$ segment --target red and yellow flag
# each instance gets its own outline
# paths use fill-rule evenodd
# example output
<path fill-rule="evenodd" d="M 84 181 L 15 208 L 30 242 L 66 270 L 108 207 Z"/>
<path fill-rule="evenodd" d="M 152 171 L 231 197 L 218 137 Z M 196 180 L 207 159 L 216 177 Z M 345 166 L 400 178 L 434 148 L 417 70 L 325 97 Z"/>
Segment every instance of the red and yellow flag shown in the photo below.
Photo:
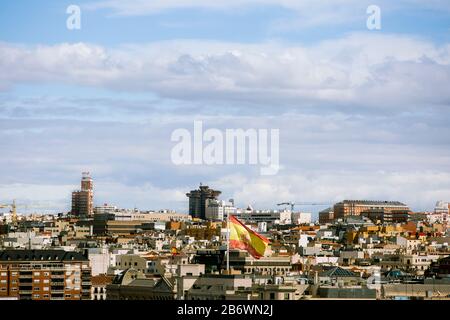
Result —
<path fill-rule="evenodd" d="M 266 248 L 270 241 L 266 238 L 257 233 L 250 229 L 231 214 L 229 219 L 230 239 L 230 248 L 246 250 L 255 258 L 258 259 L 264 255 Z"/>

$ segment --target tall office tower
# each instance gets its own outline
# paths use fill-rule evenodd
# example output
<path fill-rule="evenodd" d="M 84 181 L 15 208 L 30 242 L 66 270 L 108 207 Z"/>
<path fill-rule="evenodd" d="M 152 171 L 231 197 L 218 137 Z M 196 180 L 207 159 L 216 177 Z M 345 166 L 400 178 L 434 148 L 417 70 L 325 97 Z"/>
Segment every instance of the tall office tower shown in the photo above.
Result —
<path fill-rule="evenodd" d="M 206 219 L 206 208 L 208 199 L 217 199 L 221 192 L 216 190 L 211 189 L 207 186 L 200 185 L 199 189 L 191 191 L 185 195 L 189 198 L 189 214 L 194 218 Z"/>
<path fill-rule="evenodd" d="M 91 216 L 93 213 L 93 181 L 91 177 L 89 172 L 83 172 L 82 175 L 81 186 L 81 190 L 75 191 L 72 194 L 72 207 L 71 214 L 78 216 Z"/>

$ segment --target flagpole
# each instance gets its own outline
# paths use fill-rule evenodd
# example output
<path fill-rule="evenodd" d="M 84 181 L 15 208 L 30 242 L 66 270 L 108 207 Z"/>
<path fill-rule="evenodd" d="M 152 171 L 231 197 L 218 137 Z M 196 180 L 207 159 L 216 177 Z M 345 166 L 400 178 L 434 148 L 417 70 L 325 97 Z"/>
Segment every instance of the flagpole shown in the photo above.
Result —
<path fill-rule="evenodd" d="M 230 274 L 230 216 L 229 218 L 230 213 L 228 211 L 227 216 L 227 250 L 226 254 L 227 258 L 227 274 Z"/>

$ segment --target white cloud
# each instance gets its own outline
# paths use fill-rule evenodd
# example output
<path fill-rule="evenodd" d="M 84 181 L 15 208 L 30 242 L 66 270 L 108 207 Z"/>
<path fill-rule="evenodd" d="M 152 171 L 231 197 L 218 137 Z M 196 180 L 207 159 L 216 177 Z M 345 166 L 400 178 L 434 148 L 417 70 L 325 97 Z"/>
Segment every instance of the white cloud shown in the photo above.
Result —
<path fill-rule="evenodd" d="M 187 203 L 184 189 L 167 189 L 156 187 L 149 183 L 138 186 L 129 186 L 116 182 L 99 181 L 95 180 L 95 190 L 94 205 L 100 205 L 106 203 L 120 207 L 129 208 L 137 207 L 143 210 L 149 210 L 170 209 L 184 211 Z M 66 212 L 70 210 L 71 192 L 78 188 L 77 183 L 73 185 L 45 184 L 0 184 L 0 192 L 3 196 L 0 200 L 0 204 L 12 203 L 12 200 L 16 200 L 18 213 L 23 213 L 42 212 L 42 210 L 55 213 L 60 212 Z"/>
<path fill-rule="evenodd" d="M 251 203 L 256 209 L 276 208 L 276 204 L 284 201 L 327 203 L 331 204 L 346 199 L 394 200 L 404 202 L 414 210 L 431 210 L 438 199 L 450 199 L 450 173 L 446 172 L 420 171 L 396 172 L 366 172 L 362 173 L 355 171 L 336 171 L 334 172 L 306 173 L 294 173 L 269 179 L 261 178 L 242 178 L 233 185 L 220 182 L 228 179 L 225 177 L 215 182 L 214 187 L 220 188 L 224 187 L 229 197 L 233 197 L 239 205 L 244 206 Z M 304 207 L 303 210 L 317 211 L 319 207 Z"/>
<path fill-rule="evenodd" d="M 40 46 L 22 46 L 5 43 L 0 44 L 0 90 L 10 90 L 21 84 L 64 84 L 127 92 L 131 97 L 136 92 L 151 92 L 161 97 L 156 102 L 107 99 L 89 100 L 41 98 L 0 101 L 0 139 L 3 150 L 8 150 L 8 156 L 0 159 L 1 191 L 3 199 L 35 199 L 70 204 L 70 191 L 77 185 L 79 172 L 89 168 L 96 176 L 96 200 L 128 207 L 188 209 L 184 193 L 193 188 L 201 181 L 224 191 L 224 197 L 234 197 L 242 206 L 251 203 L 259 207 L 272 207 L 280 201 L 337 201 L 346 198 L 390 199 L 403 201 L 415 208 L 430 208 L 437 199 L 450 199 L 448 109 L 450 98 L 450 45 L 437 45 L 422 39 L 397 35 L 355 34 L 309 46 L 271 42 L 251 45 L 247 44 L 203 41 L 173 41 L 109 48 L 83 43 Z M 170 162 L 170 132 L 175 127 L 191 128 L 194 118 L 206 119 L 208 127 L 229 128 L 281 128 L 281 172 L 271 179 L 255 176 L 251 167 L 173 167 Z M 74 181 L 74 186 L 67 186 L 67 181 Z M 172 99 L 178 99 L 175 108 Z"/>
<path fill-rule="evenodd" d="M 251 45 L 202 41 L 171 41 L 109 49 L 83 43 L 33 47 L 21 47 L 3 43 L 0 47 L 0 88 L 6 89 L 22 83 L 61 83 L 101 87 L 112 90 L 153 92 L 160 96 L 184 100 L 248 101 L 266 105 L 290 103 L 303 104 L 319 103 L 356 105 L 382 108 L 395 106 L 399 108 L 421 105 L 447 104 L 450 100 L 450 92 L 446 89 L 450 79 L 450 45 L 438 46 L 424 40 L 395 35 L 354 34 L 344 38 L 326 41 L 309 47 L 277 43 L 267 43 Z"/>
<path fill-rule="evenodd" d="M 11 204 L 14 199 L 16 202 L 18 213 L 25 213 L 42 212 L 42 211 L 55 213 L 69 210 L 70 202 L 70 192 L 74 186 L 66 185 L 29 184 L 15 183 L 13 184 L 0 184 L 0 192 L 1 196 L 0 201 L 1 204 Z"/>
<path fill-rule="evenodd" d="M 163 188 L 155 186 L 150 183 L 144 183 L 137 186 L 132 186 L 123 184 L 116 182 L 110 182 L 96 181 L 96 192 L 97 206 L 103 202 L 122 207 L 136 207 L 145 210 L 155 210 L 166 209 L 179 210 L 185 212 L 187 205 L 187 199 L 185 193 L 188 191 L 181 188 Z"/>
<path fill-rule="evenodd" d="M 78 186 L 80 172 L 87 170 L 92 172 L 95 180 L 96 204 L 109 203 L 125 207 L 136 207 L 149 209 L 170 208 L 187 211 L 187 199 L 184 194 L 202 182 L 223 191 L 223 199 L 234 198 L 239 205 L 253 204 L 257 208 L 272 207 L 277 203 L 288 200 L 328 202 L 351 198 L 387 199 L 404 201 L 414 208 L 431 208 L 435 201 L 450 198 L 450 139 L 447 113 L 417 114 L 400 113 L 394 116 L 341 114 L 336 112 L 320 114 L 287 113 L 275 116 L 247 115 L 206 116 L 196 112 L 190 115 L 176 114 L 161 123 L 157 121 L 151 123 L 63 120 L 14 119 L 0 121 L 0 139 L 3 149 L 8 151 L 8 156 L 0 159 L 0 173 L 2 177 L 1 200 L 14 199 L 58 201 L 67 207 L 70 203 L 70 192 Z M 170 161 L 170 152 L 174 144 L 170 140 L 172 128 L 185 128 L 191 131 L 194 118 L 202 118 L 206 128 L 280 128 L 280 158 L 282 169 L 276 177 L 260 177 L 258 167 L 240 166 L 175 166 Z"/>

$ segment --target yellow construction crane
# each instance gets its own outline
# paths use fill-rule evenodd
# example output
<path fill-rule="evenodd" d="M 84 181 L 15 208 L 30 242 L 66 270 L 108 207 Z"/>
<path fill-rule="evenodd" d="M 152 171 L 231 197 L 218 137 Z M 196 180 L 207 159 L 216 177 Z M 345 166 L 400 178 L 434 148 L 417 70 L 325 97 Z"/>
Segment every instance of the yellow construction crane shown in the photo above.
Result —
<path fill-rule="evenodd" d="M 1 204 L 0 202 L 0 209 L 3 208 L 11 208 L 10 212 L 11 214 L 12 223 L 16 225 L 18 221 L 17 207 L 18 208 L 23 208 L 27 209 L 32 208 L 48 208 L 51 206 L 44 203 L 40 203 L 34 204 L 36 203 L 27 204 L 23 204 L 17 205 L 15 200 L 13 200 L 11 204 Z"/>
<path fill-rule="evenodd" d="M 14 199 L 12 204 L 0 204 L 0 208 L 6 208 L 10 207 L 11 208 L 12 220 L 13 224 L 16 224 L 17 222 L 17 208 L 15 200 Z"/>

